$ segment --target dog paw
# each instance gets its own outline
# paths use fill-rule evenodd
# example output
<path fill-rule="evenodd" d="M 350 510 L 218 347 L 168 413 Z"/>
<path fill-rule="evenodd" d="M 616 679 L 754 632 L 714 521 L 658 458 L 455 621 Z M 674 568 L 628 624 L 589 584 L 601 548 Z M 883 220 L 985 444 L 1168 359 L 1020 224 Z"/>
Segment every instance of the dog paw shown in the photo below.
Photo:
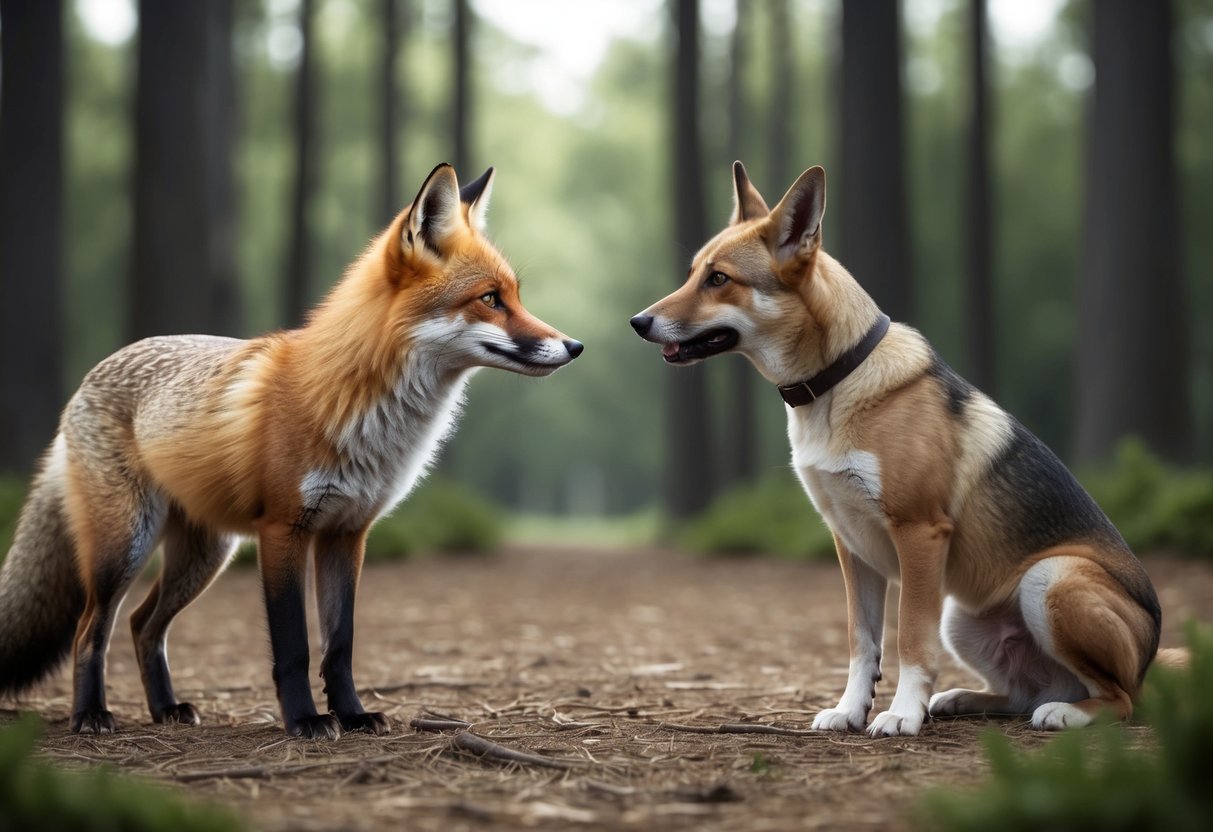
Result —
<path fill-rule="evenodd" d="M 1073 704 L 1061 702 L 1053 702 L 1041 705 L 1034 711 L 1031 723 L 1033 728 L 1039 730 L 1059 730 L 1084 726 L 1092 722 L 1092 716 Z"/>
<path fill-rule="evenodd" d="M 849 731 L 858 732 L 863 730 L 866 724 L 867 710 L 852 710 L 840 708 L 833 708 L 821 711 L 815 717 L 811 726 L 812 730 L 845 732 Z"/>
<path fill-rule="evenodd" d="M 917 713 L 898 713 L 892 710 L 882 712 L 875 717 L 868 729 L 868 733 L 873 737 L 912 736 L 919 734 L 926 712 L 920 709 Z"/>
<path fill-rule="evenodd" d="M 90 734 L 109 734 L 115 732 L 115 721 L 111 711 L 101 709 L 76 712 L 72 716 L 70 723 L 70 730 L 75 733 Z"/>
<path fill-rule="evenodd" d="M 170 706 L 157 715 L 153 716 L 155 723 L 176 723 L 186 725 L 200 725 L 200 716 L 196 708 L 192 704 L 183 702 Z"/>
<path fill-rule="evenodd" d="M 342 730 L 346 732 L 364 731 L 376 735 L 382 735 L 390 733 L 390 724 L 385 714 L 378 712 L 366 712 L 358 714 L 339 715 L 339 719 Z"/>
<path fill-rule="evenodd" d="M 965 706 L 971 691 L 958 688 L 934 694 L 930 699 L 928 706 L 928 713 L 933 717 L 939 716 L 944 717 L 955 716 L 973 712 L 972 707 Z"/>
<path fill-rule="evenodd" d="M 336 716 L 331 714 L 316 715 L 301 717 L 287 724 L 287 734 L 307 739 L 325 739 L 334 740 L 340 737 L 341 733 L 340 723 Z"/>

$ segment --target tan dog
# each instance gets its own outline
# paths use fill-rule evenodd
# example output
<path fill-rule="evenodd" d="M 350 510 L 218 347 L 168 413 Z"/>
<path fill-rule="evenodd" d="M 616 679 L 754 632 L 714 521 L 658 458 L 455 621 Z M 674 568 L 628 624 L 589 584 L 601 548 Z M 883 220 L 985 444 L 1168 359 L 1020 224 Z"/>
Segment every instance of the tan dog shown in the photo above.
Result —
<path fill-rule="evenodd" d="M 1157 652 L 1161 611 L 1149 578 L 1118 532 L 1057 457 L 1022 425 L 946 366 L 918 331 L 887 319 L 856 280 L 820 246 L 826 175 L 820 166 L 803 173 L 775 208 L 769 210 L 739 162 L 734 165 L 735 211 L 730 224 L 695 255 L 686 284 L 630 321 L 641 337 L 660 344 L 667 363 L 685 365 L 730 350 L 744 354 L 787 400 L 792 462 L 809 496 L 833 532 L 849 598 L 849 681 L 838 705 L 816 715 L 814 729 L 860 730 L 867 720 L 880 670 L 886 582 L 900 582 L 898 633 L 899 680 L 892 703 L 867 728 L 872 735 L 916 735 L 927 714 L 1030 713 L 1035 728 L 1053 729 L 1086 724 L 1102 710 L 1127 719 L 1145 671 Z M 985 680 L 987 688 L 932 694 L 943 644 Z"/>

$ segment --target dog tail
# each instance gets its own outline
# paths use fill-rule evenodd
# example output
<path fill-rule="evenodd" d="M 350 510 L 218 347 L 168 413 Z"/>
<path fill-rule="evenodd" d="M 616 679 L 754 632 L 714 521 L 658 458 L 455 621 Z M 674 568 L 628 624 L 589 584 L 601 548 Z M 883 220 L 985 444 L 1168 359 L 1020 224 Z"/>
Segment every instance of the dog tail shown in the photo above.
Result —
<path fill-rule="evenodd" d="M 68 527 L 65 505 L 66 452 L 63 438 L 59 436 L 44 457 L 20 515 L 13 543 L 0 569 L 0 695 L 20 693 L 43 679 L 58 666 L 71 648 L 76 627 L 84 606 L 84 591 L 76 560 L 74 540 Z"/>

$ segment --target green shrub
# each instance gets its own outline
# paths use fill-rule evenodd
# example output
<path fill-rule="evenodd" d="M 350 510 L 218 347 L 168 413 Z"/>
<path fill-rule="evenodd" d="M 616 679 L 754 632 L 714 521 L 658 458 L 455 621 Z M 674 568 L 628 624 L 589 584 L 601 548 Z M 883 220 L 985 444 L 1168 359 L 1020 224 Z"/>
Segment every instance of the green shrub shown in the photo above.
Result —
<path fill-rule="evenodd" d="M 1194 626 L 1188 629 L 1193 662 L 1187 671 L 1153 668 L 1142 694 L 1141 711 L 1154 730 L 1156 745 L 1132 748 L 1123 729 L 1113 724 L 1062 733 L 1043 750 L 1017 753 L 1003 735 L 992 731 L 984 737 L 992 773 L 976 793 L 932 792 L 919 806 L 914 820 L 920 827 L 958 832 L 1002 832 L 1013 830 L 1091 830 L 1095 832 L 1150 830 L 1181 832 L 1208 829 L 1213 815 L 1213 791 L 1207 785 L 1213 766 L 1213 656 L 1213 635 Z"/>
<path fill-rule="evenodd" d="M 1190 556 L 1213 557 L 1213 470 L 1182 470 L 1166 466 L 1150 453 L 1141 441 L 1129 438 L 1120 444 L 1110 464 L 1090 467 L 1080 475 L 1084 485 L 1108 515 L 1134 550 L 1140 552 L 1163 550 Z"/>
<path fill-rule="evenodd" d="M 0 563 L 6 557 L 14 535 L 17 521 L 26 494 L 26 480 L 13 475 L 2 475 L 0 479 Z"/>
<path fill-rule="evenodd" d="M 484 552 L 496 548 L 501 542 L 505 526 L 504 516 L 497 508 L 463 487 L 439 477 L 431 477 L 401 504 L 393 514 L 380 520 L 373 528 L 367 543 L 367 558 L 371 560 L 397 559 L 421 552 L 468 553 Z"/>
<path fill-rule="evenodd" d="M 201 832 L 244 829 L 244 824 L 235 816 L 217 808 L 185 801 L 166 789 L 147 783 L 122 777 L 105 767 L 86 771 L 65 771 L 35 759 L 32 755 L 41 728 L 36 720 L 27 718 L 12 726 L 0 731 L 0 829 L 50 829 L 68 832 L 108 832 L 112 830 L 124 832 Z"/>
<path fill-rule="evenodd" d="M 704 513 L 686 525 L 678 535 L 678 542 L 692 550 L 720 554 L 744 554 L 767 553 L 799 558 L 832 557 L 834 552 L 833 538 L 800 486 L 790 474 L 769 478 L 755 485 L 735 487 L 717 498 Z"/>

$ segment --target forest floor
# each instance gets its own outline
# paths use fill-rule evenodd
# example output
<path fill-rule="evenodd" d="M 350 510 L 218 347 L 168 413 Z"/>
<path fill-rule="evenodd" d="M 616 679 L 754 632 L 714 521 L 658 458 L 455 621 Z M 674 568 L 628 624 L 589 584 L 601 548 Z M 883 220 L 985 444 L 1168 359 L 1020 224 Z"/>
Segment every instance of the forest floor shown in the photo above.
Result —
<path fill-rule="evenodd" d="M 109 672 L 110 705 L 121 725 L 112 737 L 73 736 L 66 730 L 71 698 L 66 670 L 17 705 L 48 720 L 41 754 L 68 767 L 108 762 L 127 772 L 175 784 L 184 794 L 234 807 L 261 829 L 447 830 L 530 827 L 569 829 L 905 829 L 907 811 L 933 786 L 963 787 L 978 781 L 986 770 L 980 735 L 990 729 L 1006 733 L 1021 748 L 1048 742 L 1021 720 L 957 720 L 928 723 L 919 737 L 872 740 L 863 735 L 695 733 L 685 727 L 746 723 L 806 730 L 815 711 L 833 705 L 845 682 L 847 656 L 844 590 L 837 566 L 762 559 L 703 559 L 672 552 L 514 549 L 489 557 L 446 557 L 370 566 L 364 572 L 357 619 L 355 676 L 368 709 L 386 711 L 393 724 L 389 736 L 348 735 L 334 742 L 287 739 L 278 723 L 257 574 L 245 568 L 228 572 L 176 623 L 169 642 L 178 696 L 199 706 L 205 723 L 201 727 L 153 726 L 146 711 L 124 614 L 116 631 Z M 1213 567 L 1158 558 L 1147 562 L 1166 610 L 1164 644 L 1179 644 L 1182 619 L 1213 615 Z M 544 759 L 512 762 L 478 757 L 473 736 Z M 416 718 L 465 720 L 472 734 L 411 728 Z M 887 707 L 897 674 L 892 660 L 877 693 L 877 708 Z M 972 681 L 950 664 L 939 679 L 941 688 Z"/>

